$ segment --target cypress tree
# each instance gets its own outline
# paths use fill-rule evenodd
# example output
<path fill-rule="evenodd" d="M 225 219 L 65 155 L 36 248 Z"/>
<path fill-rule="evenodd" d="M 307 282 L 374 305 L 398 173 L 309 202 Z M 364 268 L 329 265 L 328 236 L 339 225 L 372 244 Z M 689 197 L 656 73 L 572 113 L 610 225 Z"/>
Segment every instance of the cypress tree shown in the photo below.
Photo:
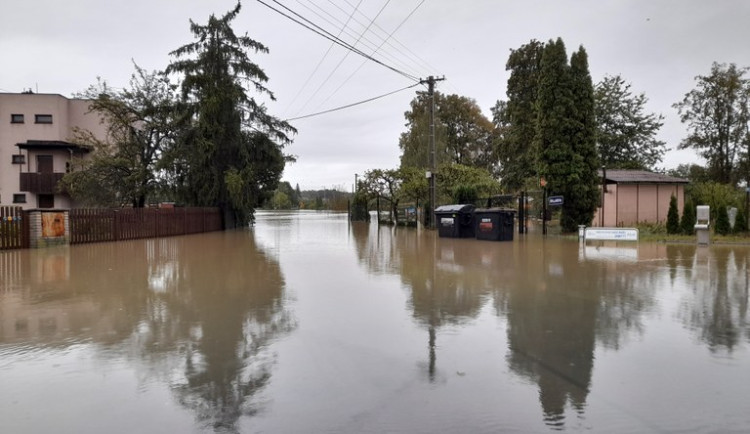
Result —
<path fill-rule="evenodd" d="M 677 199 L 673 194 L 670 199 L 670 203 L 669 205 L 666 225 L 666 229 L 668 234 L 678 234 L 680 231 L 680 224 L 677 203 Z"/>
<path fill-rule="evenodd" d="M 561 224 L 564 232 L 574 232 L 579 224 L 590 224 L 598 201 L 597 155 L 595 145 L 595 127 L 593 86 L 589 72 L 586 52 L 582 47 L 573 56 L 569 67 L 563 41 L 559 38 L 546 44 L 542 57 L 537 103 L 538 116 L 535 144 L 538 150 L 538 166 L 540 175 L 545 177 L 550 193 L 563 195 L 565 199 L 562 209 Z"/>
<path fill-rule="evenodd" d="M 599 200 L 599 194 L 598 185 L 600 181 L 597 171 L 599 164 L 596 146 L 596 129 L 594 89 L 589 70 L 587 53 L 581 45 L 578 51 L 572 54 L 571 58 L 572 92 L 574 103 L 572 116 L 574 121 L 572 125 L 573 129 L 570 134 L 573 151 L 579 166 L 571 169 L 567 194 L 570 199 L 571 207 L 563 207 L 562 225 L 564 230 L 569 232 L 577 230 L 577 226 L 581 224 L 590 225 Z"/>
<path fill-rule="evenodd" d="M 696 212 L 695 207 L 691 199 L 686 199 L 684 204 L 682 218 L 680 224 L 681 230 L 683 234 L 688 235 L 692 235 L 694 232 L 694 226 L 696 223 Z"/>
<path fill-rule="evenodd" d="M 728 215 L 727 211 L 726 206 L 719 206 L 717 210 L 717 215 L 716 222 L 714 230 L 716 234 L 723 235 L 728 235 L 731 231 Z"/>
<path fill-rule="evenodd" d="M 734 233 L 743 233 L 748 231 L 747 217 L 742 206 L 739 206 L 737 213 L 735 223 L 733 230 Z"/>

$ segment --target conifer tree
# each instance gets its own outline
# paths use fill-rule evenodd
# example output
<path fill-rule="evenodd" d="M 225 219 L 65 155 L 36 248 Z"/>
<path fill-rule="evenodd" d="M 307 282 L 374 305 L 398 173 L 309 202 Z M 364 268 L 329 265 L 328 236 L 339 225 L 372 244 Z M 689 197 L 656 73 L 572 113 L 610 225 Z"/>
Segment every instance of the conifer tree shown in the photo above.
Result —
<path fill-rule="evenodd" d="M 273 99 L 273 94 L 264 86 L 268 78 L 261 68 L 250 60 L 248 53 L 269 52 L 265 46 L 245 35 L 236 35 L 230 24 L 239 14 L 240 2 L 236 7 L 221 17 L 211 15 L 204 26 L 191 21 L 191 30 L 196 40 L 170 53 L 176 58 L 167 69 L 168 73 L 181 74 L 183 103 L 187 117 L 190 122 L 182 139 L 171 155 L 171 175 L 178 186 L 175 192 L 184 202 L 200 206 L 218 206 L 223 213 L 224 226 L 228 228 L 244 226 L 252 220 L 255 207 L 275 191 L 287 158 L 282 152 L 283 146 L 291 141 L 289 136 L 294 130 L 290 125 L 266 113 L 265 107 L 248 94 L 246 86 Z"/>
<path fill-rule="evenodd" d="M 719 206 L 717 210 L 717 215 L 716 222 L 714 230 L 716 234 L 722 235 L 726 235 L 730 233 L 731 229 L 727 211 L 726 206 Z"/>
<path fill-rule="evenodd" d="M 666 228 L 668 234 L 678 234 L 680 231 L 680 225 L 678 208 L 677 203 L 677 199 L 673 194 L 670 199 L 667 217 Z"/>
<path fill-rule="evenodd" d="M 550 193 L 563 195 L 565 199 L 562 209 L 561 224 L 564 232 L 576 231 L 579 224 L 590 224 L 597 204 L 597 157 L 595 143 L 595 129 L 593 87 L 589 72 L 586 52 L 581 48 L 573 57 L 569 66 L 563 40 L 559 38 L 546 44 L 542 57 L 537 103 L 538 116 L 535 143 L 538 153 L 538 167 L 540 175 L 546 179 Z"/>
<path fill-rule="evenodd" d="M 744 207 L 740 206 L 738 209 L 733 230 L 734 233 L 744 233 L 748 231 L 747 217 L 744 211 Z"/>
<path fill-rule="evenodd" d="M 680 223 L 681 231 L 684 235 L 692 235 L 694 232 L 694 227 L 696 223 L 696 214 L 695 206 L 692 201 L 690 198 L 685 200 L 682 216 Z"/>
<path fill-rule="evenodd" d="M 735 224 L 733 228 L 733 233 L 744 233 L 748 231 L 748 224 L 746 215 L 744 211 L 744 207 L 740 206 L 738 209 L 735 220 Z"/>

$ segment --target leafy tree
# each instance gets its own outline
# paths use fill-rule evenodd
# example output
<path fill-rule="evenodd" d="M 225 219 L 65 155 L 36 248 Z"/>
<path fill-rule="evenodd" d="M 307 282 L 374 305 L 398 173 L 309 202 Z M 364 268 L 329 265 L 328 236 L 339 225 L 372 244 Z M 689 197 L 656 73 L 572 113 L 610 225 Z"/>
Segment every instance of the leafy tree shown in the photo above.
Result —
<path fill-rule="evenodd" d="M 449 162 L 483 168 L 491 172 L 495 165 L 495 158 L 491 145 L 491 140 L 493 125 L 482 113 L 475 100 L 453 94 L 446 96 L 439 108 L 438 118 L 445 130 L 447 161 Z"/>
<path fill-rule="evenodd" d="M 185 112 L 192 123 L 171 155 L 170 174 L 175 185 L 175 194 L 192 204 L 203 206 L 218 206 L 222 211 L 225 227 L 241 227 L 252 220 L 255 207 L 270 195 L 275 189 L 287 159 L 282 152 L 282 147 L 290 141 L 288 134 L 294 131 L 290 125 L 266 113 L 265 107 L 249 96 L 245 86 L 249 86 L 259 93 L 273 99 L 273 94 L 264 86 L 268 78 L 261 68 L 250 60 L 248 53 L 268 53 L 267 47 L 245 35 L 237 36 L 230 25 L 242 8 L 239 2 L 235 8 L 218 18 L 211 14 L 205 26 L 191 21 L 191 30 L 196 40 L 175 50 L 170 54 L 176 58 L 167 68 L 167 72 L 182 75 L 182 94 Z"/>
<path fill-rule="evenodd" d="M 438 205 L 441 203 L 450 203 L 454 202 L 456 192 L 459 188 L 464 189 L 470 188 L 476 192 L 471 195 L 480 198 L 486 198 L 498 194 L 501 188 L 499 182 L 486 170 L 481 168 L 461 165 L 457 164 L 445 164 L 440 167 L 437 175 L 438 191 Z"/>
<path fill-rule="evenodd" d="M 691 199 L 687 198 L 684 203 L 682 217 L 680 221 L 680 226 L 681 232 L 685 235 L 692 235 L 694 232 L 694 227 L 696 223 L 696 211 L 695 206 Z"/>
<path fill-rule="evenodd" d="M 715 221 L 718 217 L 718 208 L 730 206 L 734 204 L 742 203 L 744 196 L 742 192 L 733 186 L 711 182 L 705 183 L 698 183 L 690 185 L 689 190 L 689 194 L 695 205 L 710 205 L 711 219 Z"/>
<path fill-rule="evenodd" d="M 720 206 L 717 211 L 716 221 L 714 230 L 716 234 L 723 235 L 728 235 L 731 231 L 730 223 L 729 220 L 726 206 Z"/>
<path fill-rule="evenodd" d="M 447 162 L 477 166 L 491 171 L 496 165 L 496 158 L 492 148 L 492 139 L 493 125 L 482 113 L 480 108 L 473 99 L 456 95 L 443 95 L 436 91 L 435 96 L 436 165 Z M 402 151 L 401 160 L 401 167 L 430 168 L 428 151 L 429 139 L 429 99 L 426 93 L 420 93 L 411 103 L 411 110 L 405 113 L 407 131 L 402 133 L 399 144 Z"/>
<path fill-rule="evenodd" d="M 750 180 L 750 172 L 746 172 L 739 176 L 736 165 L 738 156 L 746 160 L 750 157 L 750 137 L 748 129 L 750 122 L 750 80 L 744 77 L 748 68 L 739 68 L 734 64 L 727 65 L 714 62 L 709 75 L 696 77 L 697 83 L 696 88 L 685 94 L 683 100 L 673 105 L 678 111 L 683 123 L 687 123 L 689 134 L 680 144 L 681 149 L 694 148 L 708 161 L 708 167 L 712 180 L 725 184 L 736 183 L 739 179 Z"/>
<path fill-rule="evenodd" d="M 695 164 L 680 164 L 675 168 L 668 170 L 667 175 L 687 179 L 693 183 L 702 183 L 710 181 L 710 177 L 705 167 Z"/>
<path fill-rule="evenodd" d="M 500 164 L 500 175 L 504 186 L 510 190 L 522 189 L 525 179 L 536 176 L 536 157 L 537 151 L 534 145 L 538 119 L 537 102 L 542 55 L 545 44 L 532 39 L 530 42 L 512 51 L 506 64 L 506 70 L 511 72 L 507 84 L 507 102 L 499 101 L 493 109 L 493 120 L 497 134 L 496 148 Z"/>
<path fill-rule="evenodd" d="M 648 101 L 644 93 L 633 95 L 631 91 L 631 84 L 625 82 L 620 75 L 606 77 L 595 86 L 595 100 L 598 150 L 601 164 L 608 168 L 625 169 L 652 169 L 661 161 L 665 151 L 665 143 L 656 139 L 656 135 L 663 124 L 663 116 L 645 112 L 645 106 Z"/>
<path fill-rule="evenodd" d="M 382 170 L 384 169 L 374 169 L 365 172 L 361 186 L 363 187 L 363 192 L 372 197 L 379 197 L 387 200 L 390 204 L 392 216 L 397 223 L 398 213 L 398 205 L 401 199 L 400 190 L 402 182 L 399 169 Z"/>
<path fill-rule="evenodd" d="M 404 113 L 407 130 L 400 135 L 399 146 L 401 150 L 400 167 L 407 167 L 430 168 L 429 151 L 429 109 L 431 102 L 427 92 L 418 92 L 416 97 L 410 102 L 410 110 Z M 435 138 L 436 166 L 441 163 L 446 154 L 446 144 L 445 129 L 442 123 L 435 121 Z M 439 108 L 442 104 L 444 97 L 440 92 L 434 92 L 435 116 L 436 121 Z"/>
<path fill-rule="evenodd" d="M 680 226 L 679 213 L 677 203 L 677 198 L 672 194 L 670 201 L 667 217 L 666 228 L 668 234 L 676 234 L 680 233 Z"/>
<path fill-rule="evenodd" d="M 135 71 L 131 76 L 129 88 L 120 90 L 112 89 L 102 80 L 76 96 L 91 100 L 90 110 L 100 115 L 107 130 L 107 140 L 101 140 L 89 131 L 75 130 L 75 142 L 93 146 L 92 157 L 73 160 L 71 171 L 63 177 L 62 186 L 73 198 L 83 204 L 91 206 L 121 206 L 127 204 L 137 207 L 143 207 L 149 198 L 153 198 L 158 188 L 160 180 L 158 174 L 161 157 L 173 144 L 177 128 L 175 117 L 176 90 L 164 74 L 159 72 L 148 72 L 135 65 Z"/>
<path fill-rule="evenodd" d="M 588 70 L 587 56 L 582 47 L 573 56 L 569 66 L 563 41 L 559 38 L 545 46 L 542 58 L 537 104 L 538 115 L 535 145 L 539 151 L 538 158 L 539 174 L 545 178 L 551 194 L 563 194 L 566 199 L 562 208 L 561 223 L 564 232 L 576 231 L 579 224 L 590 224 L 598 201 L 597 161 L 594 138 L 593 86 Z"/>
<path fill-rule="evenodd" d="M 270 201 L 271 208 L 275 210 L 282 210 L 291 209 L 292 203 L 288 195 L 282 191 L 276 190 L 273 196 Z"/>

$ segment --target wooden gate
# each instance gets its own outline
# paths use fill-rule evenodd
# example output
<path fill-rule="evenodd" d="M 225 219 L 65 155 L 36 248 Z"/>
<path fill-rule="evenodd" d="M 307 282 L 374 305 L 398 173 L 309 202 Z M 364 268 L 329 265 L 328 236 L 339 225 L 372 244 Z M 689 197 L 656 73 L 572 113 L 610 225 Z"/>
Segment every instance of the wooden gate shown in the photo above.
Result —
<path fill-rule="evenodd" d="M 22 248 L 28 248 L 29 242 L 28 231 L 29 233 L 28 223 L 21 207 L 16 207 L 2 206 L 0 209 L 0 250 L 4 250 Z"/>

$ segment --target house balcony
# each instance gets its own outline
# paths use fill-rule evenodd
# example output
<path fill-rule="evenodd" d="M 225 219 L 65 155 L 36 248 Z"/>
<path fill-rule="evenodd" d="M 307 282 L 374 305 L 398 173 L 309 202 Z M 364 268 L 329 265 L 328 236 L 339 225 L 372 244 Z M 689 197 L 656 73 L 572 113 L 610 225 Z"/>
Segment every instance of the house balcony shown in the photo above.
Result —
<path fill-rule="evenodd" d="M 20 173 L 20 191 L 38 194 L 57 194 L 57 185 L 63 177 L 65 173 Z"/>

